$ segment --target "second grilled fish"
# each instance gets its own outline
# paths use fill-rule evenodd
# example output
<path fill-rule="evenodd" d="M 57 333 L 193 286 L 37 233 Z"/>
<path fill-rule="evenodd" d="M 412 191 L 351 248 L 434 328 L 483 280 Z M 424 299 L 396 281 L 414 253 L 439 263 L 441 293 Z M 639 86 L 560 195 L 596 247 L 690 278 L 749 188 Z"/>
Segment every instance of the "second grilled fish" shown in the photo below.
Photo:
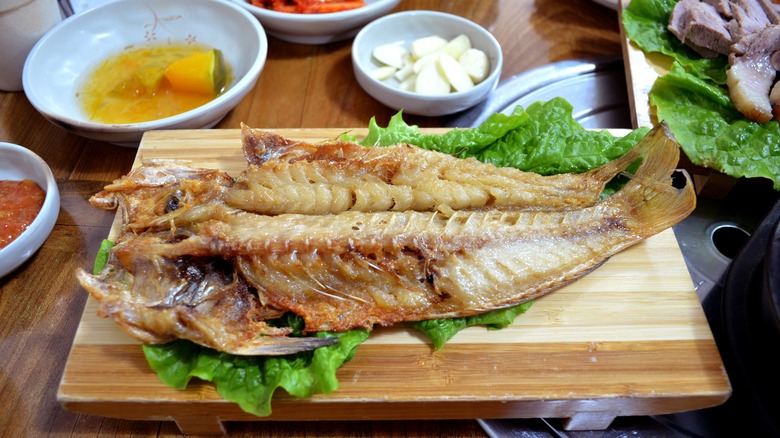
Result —
<path fill-rule="evenodd" d="M 348 141 L 331 141 L 314 144 L 288 139 L 271 132 L 243 126 L 242 133 L 245 156 L 251 167 L 240 175 L 225 197 L 227 203 L 243 210 L 264 214 L 298 213 L 303 214 L 335 214 L 344 211 L 420 211 L 478 209 L 518 209 L 557 210 L 578 208 L 594 204 L 610 180 L 628 167 L 646 152 L 647 142 L 640 143 L 621 157 L 582 174 L 567 173 L 545 176 L 508 167 L 501 168 L 469 158 L 463 159 L 405 144 L 385 147 L 365 147 Z"/>

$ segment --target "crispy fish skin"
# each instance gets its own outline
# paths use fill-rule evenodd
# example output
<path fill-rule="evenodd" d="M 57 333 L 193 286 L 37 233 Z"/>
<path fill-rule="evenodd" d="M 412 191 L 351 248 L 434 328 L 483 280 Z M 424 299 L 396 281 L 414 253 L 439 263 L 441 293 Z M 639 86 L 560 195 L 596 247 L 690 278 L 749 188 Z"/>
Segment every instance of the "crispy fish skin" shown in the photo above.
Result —
<path fill-rule="evenodd" d="M 469 315 L 517 304 L 544 295 L 590 272 L 614 254 L 679 222 L 695 208 L 695 194 L 686 174 L 684 188 L 674 188 L 671 175 L 679 157 L 679 149 L 663 123 L 651 131 L 633 150 L 643 162 L 623 189 L 591 206 L 548 211 L 489 208 L 472 210 L 447 209 L 367 212 L 350 210 L 332 214 L 294 214 L 262 215 L 225 204 L 224 196 L 233 186 L 229 179 L 200 170 L 193 173 L 195 181 L 177 176 L 182 172 L 157 169 L 153 174 L 163 183 L 146 185 L 147 178 L 131 177 L 101 196 L 134 208 L 135 227 L 125 227 L 103 272 L 96 276 L 79 271 L 79 282 L 98 300 L 102 314 L 112 317 L 130 334 L 145 342 L 161 342 L 181 337 L 234 354 L 284 354 L 311 349 L 333 341 L 317 338 L 290 338 L 284 330 L 268 326 L 267 320 L 289 310 L 303 317 L 306 331 L 338 331 L 416 320 Z M 172 196 L 188 203 L 171 209 L 163 208 Z M 132 201 L 123 198 L 152 196 L 156 199 Z M 205 189 L 209 184 L 217 186 L 217 195 Z M 636 160 L 629 156 L 626 165 Z M 304 159 L 292 162 L 311 163 Z"/>
<path fill-rule="evenodd" d="M 679 148 L 661 127 L 653 131 L 642 141 L 654 144 L 638 171 L 623 189 L 593 206 L 580 209 L 550 212 L 493 210 L 485 211 L 461 211 L 448 215 L 437 212 L 346 212 L 334 215 L 299 215 L 264 216 L 240 211 L 192 228 L 193 235 L 178 241 L 143 236 L 129 240 L 127 251 L 165 258 L 220 256 L 235 260 L 243 278 L 257 290 L 262 303 L 297 313 L 306 321 L 306 331 L 339 331 L 407 321 L 470 315 L 517 304 L 551 292 L 591 271 L 616 253 L 675 224 L 695 208 L 695 194 L 689 180 L 682 189 L 673 188 L 671 175 L 679 157 Z"/>
<path fill-rule="evenodd" d="M 237 178 L 236 184 L 226 193 L 226 203 L 242 210 L 263 214 L 335 214 L 345 211 L 421 211 L 502 208 L 549 210 L 573 209 L 595 204 L 608 181 L 640 158 L 647 144 L 641 144 L 619 158 L 588 172 L 580 174 L 562 174 L 545 176 L 512 168 L 502 168 L 470 158 L 464 159 L 408 145 L 381 147 L 364 147 L 355 143 L 338 140 L 314 144 L 289 140 L 274 133 L 242 126 L 242 133 L 245 155 L 251 167 Z"/>

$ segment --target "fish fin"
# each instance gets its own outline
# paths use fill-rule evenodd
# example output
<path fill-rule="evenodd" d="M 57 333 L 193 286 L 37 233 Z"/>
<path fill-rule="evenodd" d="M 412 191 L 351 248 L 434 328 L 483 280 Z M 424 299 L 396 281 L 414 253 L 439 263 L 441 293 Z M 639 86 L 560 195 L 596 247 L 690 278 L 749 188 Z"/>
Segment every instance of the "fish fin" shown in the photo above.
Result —
<path fill-rule="evenodd" d="M 301 337 L 267 336 L 263 336 L 238 346 L 225 348 L 220 350 L 230 354 L 247 356 L 252 355 L 274 356 L 294 354 L 336 344 L 340 340 L 337 338 Z"/>
<path fill-rule="evenodd" d="M 680 147 L 670 130 L 666 122 L 662 121 L 646 134 L 637 145 L 643 145 L 642 152 L 643 162 L 635 173 L 634 178 L 639 178 L 645 180 L 654 180 L 667 181 L 678 164 L 680 155 Z"/>
<path fill-rule="evenodd" d="M 264 161 L 260 158 L 267 152 L 262 136 L 265 131 L 260 131 L 252 128 L 242 122 L 241 125 L 241 130 L 242 146 L 245 158 L 248 164 L 253 165 L 260 165 Z"/>
<path fill-rule="evenodd" d="M 306 155 L 314 147 L 308 143 L 292 140 L 276 133 L 265 130 L 250 127 L 241 122 L 242 145 L 245 158 L 248 164 L 257 166 L 261 165 L 265 162 L 281 158 L 291 159 L 299 155 Z M 292 155 L 289 157 L 285 156 L 288 154 Z M 299 147 L 302 151 L 298 151 Z"/>
<path fill-rule="evenodd" d="M 689 215 L 696 207 L 696 194 L 690 177 L 685 171 L 678 171 L 673 179 L 680 154 L 680 148 L 665 122 L 660 122 L 641 141 L 649 146 L 637 171 L 630 179 L 623 188 L 608 198 L 607 202 L 619 202 L 627 205 L 634 214 L 628 215 L 635 223 L 630 226 L 641 236 L 649 237 L 677 223 Z"/>

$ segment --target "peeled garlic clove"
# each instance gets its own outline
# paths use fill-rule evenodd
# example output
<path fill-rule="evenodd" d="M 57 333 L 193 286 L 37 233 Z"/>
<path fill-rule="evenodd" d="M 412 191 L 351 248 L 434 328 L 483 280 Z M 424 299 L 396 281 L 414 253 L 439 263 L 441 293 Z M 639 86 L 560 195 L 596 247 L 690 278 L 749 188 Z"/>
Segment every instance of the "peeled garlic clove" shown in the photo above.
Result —
<path fill-rule="evenodd" d="M 427 55 L 437 51 L 447 44 L 447 40 L 439 36 L 435 35 L 431 36 L 420 38 L 413 41 L 410 46 L 411 55 L 415 58 L 419 59 Z"/>
<path fill-rule="evenodd" d="M 421 94 L 434 95 L 448 94 L 451 90 L 451 86 L 440 70 L 436 62 L 431 62 L 424 65 L 417 76 L 414 91 Z"/>
<path fill-rule="evenodd" d="M 401 81 L 399 85 L 399 89 L 404 91 L 413 92 L 415 91 L 417 76 L 413 75 L 409 75 L 405 80 Z"/>
<path fill-rule="evenodd" d="M 471 41 L 467 35 L 461 34 L 449 41 L 446 45 L 442 47 L 441 52 L 447 54 L 456 59 L 467 50 L 472 48 Z"/>
<path fill-rule="evenodd" d="M 414 74 L 414 69 L 413 64 L 407 63 L 404 67 L 398 70 L 394 73 L 394 77 L 400 82 L 405 80 L 410 76 Z"/>
<path fill-rule="evenodd" d="M 474 87 L 474 83 L 466 71 L 455 58 L 445 53 L 442 53 L 437 61 L 443 75 L 456 91 L 465 91 Z"/>
<path fill-rule="evenodd" d="M 385 80 L 389 78 L 395 74 L 397 70 L 395 67 L 389 66 L 382 66 L 371 71 L 369 74 L 376 79 L 381 81 Z"/>
<path fill-rule="evenodd" d="M 376 60 L 385 65 L 400 69 L 404 67 L 410 55 L 408 50 L 401 46 L 393 44 L 385 44 L 376 47 L 371 54 Z"/>
<path fill-rule="evenodd" d="M 413 66 L 413 73 L 418 74 L 424 66 L 429 63 L 435 63 L 439 55 L 438 51 L 426 55 L 421 58 L 414 61 Z"/>
<path fill-rule="evenodd" d="M 489 72 L 489 61 L 487 55 L 481 50 L 472 48 L 465 51 L 458 59 L 459 64 L 464 68 L 474 83 L 478 83 L 485 79 Z"/>

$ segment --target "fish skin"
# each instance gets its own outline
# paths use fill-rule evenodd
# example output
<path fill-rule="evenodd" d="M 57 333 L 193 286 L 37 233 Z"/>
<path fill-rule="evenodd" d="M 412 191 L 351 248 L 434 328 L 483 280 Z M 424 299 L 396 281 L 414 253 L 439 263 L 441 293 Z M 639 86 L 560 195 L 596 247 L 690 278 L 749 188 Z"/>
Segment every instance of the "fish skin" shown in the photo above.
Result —
<path fill-rule="evenodd" d="M 284 214 L 276 216 L 260 215 L 217 204 L 209 204 L 209 219 L 186 225 L 187 233 L 172 240 L 166 233 L 127 236 L 116 251 L 116 260 L 129 267 L 134 257 L 151 258 L 161 267 L 183 257 L 222 257 L 234 261 L 235 271 L 257 291 L 260 306 L 298 313 L 306 323 L 305 332 L 338 331 L 417 320 L 470 315 L 517 304 L 542 296 L 586 275 L 616 253 L 679 222 L 695 209 L 695 192 L 686 174 L 684 188 L 674 188 L 671 176 L 679 157 L 679 148 L 663 124 L 653 129 L 637 148 L 645 152 L 642 164 L 623 189 L 592 206 L 562 211 L 528 211 L 514 210 L 367 212 L 352 211 L 323 215 Z M 171 219 L 176 228 L 186 228 L 182 216 Z"/>

